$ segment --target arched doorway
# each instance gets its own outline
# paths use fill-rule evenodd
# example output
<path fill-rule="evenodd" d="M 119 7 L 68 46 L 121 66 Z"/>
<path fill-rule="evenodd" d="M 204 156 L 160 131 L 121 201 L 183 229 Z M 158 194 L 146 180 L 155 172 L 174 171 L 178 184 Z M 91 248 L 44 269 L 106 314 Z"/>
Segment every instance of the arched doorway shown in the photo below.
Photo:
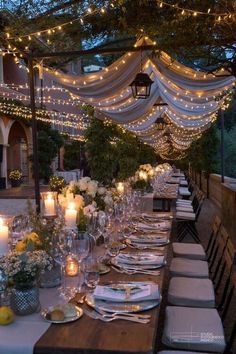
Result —
<path fill-rule="evenodd" d="M 7 165 L 8 175 L 10 170 L 14 169 L 18 169 L 22 171 L 23 177 L 23 182 L 28 182 L 29 174 L 28 148 L 28 143 L 26 134 L 24 129 L 22 125 L 18 122 L 14 122 L 11 127 L 9 133 L 8 140 L 7 161 Z"/>

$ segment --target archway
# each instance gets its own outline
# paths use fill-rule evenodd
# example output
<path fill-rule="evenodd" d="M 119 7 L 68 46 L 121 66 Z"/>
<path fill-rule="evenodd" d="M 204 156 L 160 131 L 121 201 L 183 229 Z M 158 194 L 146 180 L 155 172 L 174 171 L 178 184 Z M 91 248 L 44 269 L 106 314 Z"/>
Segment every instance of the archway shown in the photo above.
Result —
<path fill-rule="evenodd" d="M 8 139 L 7 160 L 7 167 L 8 175 L 10 170 L 14 169 L 18 169 L 22 171 L 23 177 L 23 181 L 27 183 L 29 176 L 28 145 L 26 133 L 24 127 L 18 122 L 14 122 L 11 127 L 9 133 Z"/>

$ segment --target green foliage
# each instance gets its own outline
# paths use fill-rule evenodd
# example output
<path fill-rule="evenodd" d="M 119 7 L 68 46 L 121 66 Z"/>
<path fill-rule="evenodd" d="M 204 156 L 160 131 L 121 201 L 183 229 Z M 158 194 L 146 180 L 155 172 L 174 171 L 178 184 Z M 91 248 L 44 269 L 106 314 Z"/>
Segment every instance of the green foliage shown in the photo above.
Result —
<path fill-rule="evenodd" d="M 143 180 L 138 180 L 134 182 L 131 182 L 131 185 L 132 189 L 139 190 L 144 190 L 150 186 L 149 182 L 142 179 Z"/>
<path fill-rule="evenodd" d="M 86 144 L 85 148 L 88 154 L 88 161 L 91 172 L 91 178 L 97 180 L 106 184 L 110 184 L 115 175 L 117 168 L 117 163 L 116 148 L 114 144 L 112 144 L 112 139 L 115 137 L 116 129 L 115 125 L 108 125 L 101 121 L 92 117 L 90 126 L 87 131 L 85 136 L 86 138 Z"/>
<path fill-rule="evenodd" d="M 77 141 L 75 141 L 73 142 L 64 146 L 65 151 L 64 156 L 64 168 L 67 170 L 71 170 L 80 168 L 81 151 L 82 151 L 84 143 Z"/>
<path fill-rule="evenodd" d="M 49 182 L 50 189 L 51 191 L 55 191 L 59 193 L 61 193 L 63 188 L 66 186 L 66 182 L 64 178 L 61 176 L 51 176 Z"/>
<path fill-rule="evenodd" d="M 91 178 L 107 184 L 111 184 L 112 179 L 115 178 L 119 180 L 123 180 L 133 175 L 141 163 L 156 163 L 156 155 L 154 150 L 141 142 L 132 134 L 123 130 L 122 128 L 114 124 L 108 123 L 92 117 L 90 126 L 86 133 L 86 143 L 85 148 L 88 155 L 88 160 L 91 172 Z"/>
<path fill-rule="evenodd" d="M 187 152 L 187 156 L 182 163 L 186 170 L 189 162 L 193 169 L 197 171 L 203 171 L 207 174 L 215 172 L 218 162 L 218 147 L 219 139 L 218 141 L 216 126 L 214 125 L 204 132 L 200 139 L 193 142 Z"/>
<path fill-rule="evenodd" d="M 57 155 L 59 148 L 63 145 L 64 141 L 62 137 L 58 131 L 51 129 L 49 125 L 45 124 L 40 124 L 38 128 L 39 128 L 38 133 L 38 150 L 39 172 L 39 178 L 44 179 L 47 183 L 52 173 L 51 165 L 53 160 Z M 31 154 L 30 159 L 33 163 L 33 157 Z"/>

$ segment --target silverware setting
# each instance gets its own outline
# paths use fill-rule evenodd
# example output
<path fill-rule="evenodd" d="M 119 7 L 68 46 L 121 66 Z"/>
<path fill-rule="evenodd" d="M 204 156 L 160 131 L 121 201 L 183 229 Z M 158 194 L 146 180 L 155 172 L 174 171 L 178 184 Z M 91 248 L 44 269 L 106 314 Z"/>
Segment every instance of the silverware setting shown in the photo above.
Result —
<path fill-rule="evenodd" d="M 98 319 L 104 322 L 110 322 L 119 319 L 134 322 L 146 324 L 150 322 L 150 317 L 146 317 L 149 315 L 144 315 L 132 314 L 132 317 L 131 314 L 123 313 L 107 313 L 104 311 L 88 308 L 90 307 L 84 307 L 83 309 L 85 314 L 90 317 L 94 319 Z"/>
<path fill-rule="evenodd" d="M 158 276 L 160 275 L 160 271 L 158 270 L 149 270 L 141 268 L 131 267 L 125 267 L 125 268 L 117 266 L 118 265 L 112 265 L 112 268 L 116 271 L 120 273 L 129 274 L 129 275 L 136 274 L 142 274 Z"/>

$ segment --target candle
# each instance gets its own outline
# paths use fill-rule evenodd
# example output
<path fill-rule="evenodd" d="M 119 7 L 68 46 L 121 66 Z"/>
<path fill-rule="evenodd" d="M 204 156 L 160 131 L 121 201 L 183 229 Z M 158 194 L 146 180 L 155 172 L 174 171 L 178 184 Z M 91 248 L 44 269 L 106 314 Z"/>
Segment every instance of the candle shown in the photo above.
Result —
<path fill-rule="evenodd" d="M 117 185 L 117 190 L 119 194 L 123 194 L 124 192 L 124 184 L 121 182 L 120 181 Z"/>
<path fill-rule="evenodd" d="M 65 211 L 65 220 L 67 228 L 75 229 L 74 228 L 76 227 L 77 211 L 75 208 L 75 203 L 70 203 L 69 202 L 68 207 Z"/>
<path fill-rule="evenodd" d="M 56 215 L 55 206 L 55 201 L 52 194 L 50 193 L 48 193 L 46 199 L 44 201 L 44 216 L 52 216 Z"/>
<path fill-rule="evenodd" d="M 70 256 L 68 256 L 66 262 L 66 268 L 65 266 L 66 274 L 69 276 L 76 276 L 78 274 L 79 270 L 79 265 L 78 261 L 74 258 Z"/>
<path fill-rule="evenodd" d="M 0 256 L 6 254 L 8 251 L 8 239 L 9 231 L 8 226 L 3 225 L 3 220 L 4 219 L 0 218 Z"/>

